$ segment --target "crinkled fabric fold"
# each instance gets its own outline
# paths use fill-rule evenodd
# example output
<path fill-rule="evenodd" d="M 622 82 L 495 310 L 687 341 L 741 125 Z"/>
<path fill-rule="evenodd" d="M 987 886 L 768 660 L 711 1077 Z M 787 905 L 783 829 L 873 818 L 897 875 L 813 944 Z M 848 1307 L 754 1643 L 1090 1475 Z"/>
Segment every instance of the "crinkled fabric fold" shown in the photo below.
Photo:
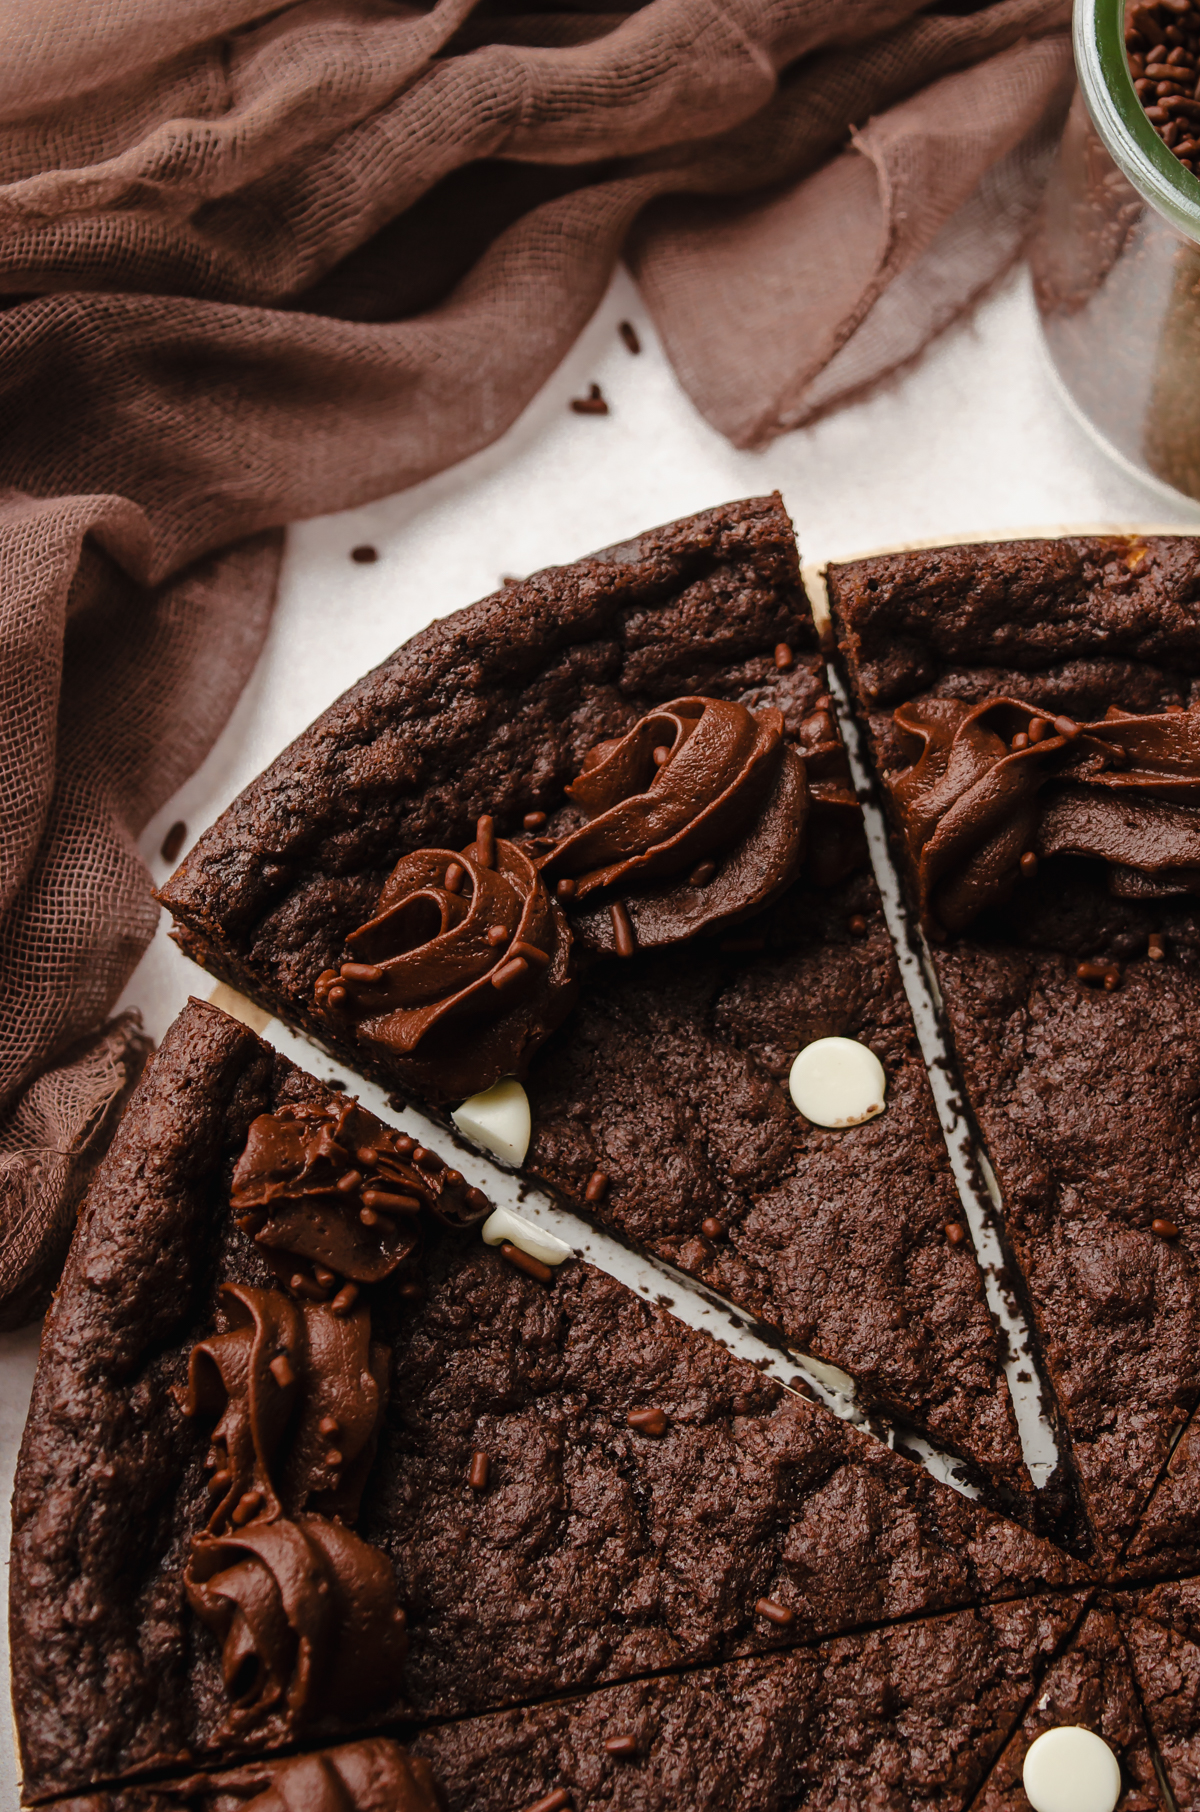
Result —
<path fill-rule="evenodd" d="M 563 358 L 626 252 L 682 382 L 704 414 L 738 444 L 756 445 L 865 389 L 918 351 L 1012 261 L 1035 201 L 1069 86 L 1068 0 L 1006 0 L 939 13 L 910 0 L 652 0 L 624 11 L 583 0 L 522 12 L 514 0 L 296 0 L 15 0 L 0 16 L 0 780 L 0 931 L 5 983 L 0 999 L 0 1318 L 26 1310 L 60 1253 L 79 1192 L 112 1121 L 113 1069 L 135 1071 L 140 1036 L 129 1022 L 98 1030 L 153 933 L 155 914 L 135 845 L 146 823 L 211 747 L 253 665 L 270 616 L 283 524 L 410 486 L 498 438 Z M 52 1134 L 37 1103 L 61 1096 L 75 1105 Z"/>

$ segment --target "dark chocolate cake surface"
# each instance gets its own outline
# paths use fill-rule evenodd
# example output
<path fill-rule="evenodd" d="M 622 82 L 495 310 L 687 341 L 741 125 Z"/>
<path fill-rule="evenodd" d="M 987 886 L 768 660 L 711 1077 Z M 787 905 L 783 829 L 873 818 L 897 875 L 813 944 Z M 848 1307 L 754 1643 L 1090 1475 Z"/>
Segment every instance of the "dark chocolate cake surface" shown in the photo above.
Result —
<path fill-rule="evenodd" d="M 1029 1802 L 1022 1785 L 1023 1764 L 1032 1744 L 1047 1731 L 1063 1727 L 1083 1727 L 1101 1736 L 1120 1765 L 1122 1788 L 1115 1812 L 1156 1812 L 1165 1808 L 1130 1655 L 1116 1610 L 1104 1603 L 1094 1605 L 1046 1671 L 1020 1723 L 995 1764 L 974 1804 L 979 1812 L 1026 1812 Z"/>
<path fill-rule="evenodd" d="M 1193 1579 L 1165 1583 L 1142 1595 L 1122 1595 L 1122 1625 L 1147 1724 L 1177 1807 L 1183 1812 L 1200 1804 L 1200 1581 Z"/>
<path fill-rule="evenodd" d="M 177 939 L 189 954 L 288 1021 L 336 1048 L 339 1029 L 314 1011 L 317 976 L 339 958 L 346 936 L 367 919 L 399 855 L 425 847 L 459 848 L 469 842 L 481 814 L 490 814 L 502 835 L 518 832 L 527 811 L 555 809 L 592 748 L 651 705 L 689 694 L 741 697 L 774 673 L 775 646 L 812 647 L 813 637 L 791 526 L 777 496 L 712 509 L 565 567 L 548 569 L 430 626 L 361 680 L 291 745 L 196 844 L 159 896 L 177 919 Z M 384 1058 L 343 1036 L 340 1055 L 383 1085 L 397 1086 Z"/>
<path fill-rule="evenodd" d="M 829 589 L 839 638 L 916 896 L 917 858 L 902 829 L 917 745 L 898 718 L 965 724 L 992 699 L 1055 749 L 1089 743 L 1099 751 L 1089 770 L 1080 756 L 1043 809 L 1023 794 L 1008 868 L 968 924 L 946 931 L 930 908 L 934 961 L 968 1095 L 1001 1186 L 1006 1232 L 1022 1275 L 1066 1429 L 1097 1556 L 1116 1569 L 1179 1434 L 1200 1393 L 1200 1209 L 1195 1180 L 1200 1156 L 1200 1075 L 1192 1058 L 1200 1028 L 1200 903 L 1183 868 L 1130 880 L 1132 851 L 1169 823 L 1173 834 L 1190 834 L 1175 808 L 1121 794 L 1127 830 L 1104 846 L 1113 806 L 1098 784 L 1131 761 L 1117 737 L 1132 739 L 1142 718 L 1160 735 L 1192 736 L 1193 708 L 1200 695 L 1200 542 L 1155 537 L 999 544 L 886 556 L 829 571 Z M 1172 1565 L 1165 1525 L 1159 1528 L 1155 1566 Z M 1086 852 L 1103 846 L 1115 852 L 1107 863 Z M 1189 1531 L 1177 1562 L 1196 1545 Z M 1028 736 L 1012 750 L 1026 761 Z"/>
<path fill-rule="evenodd" d="M 1086 1595 L 1069 1595 L 963 1612 L 707 1669 L 665 1675 L 428 1729 L 409 1740 L 407 1752 L 385 1738 L 224 1771 L 102 1790 L 58 1803 L 63 1812 L 306 1812 L 431 1812 L 435 1802 L 447 1812 L 503 1812 L 611 1807 L 631 1812 L 678 1812 L 681 1807 L 720 1807 L 722 1812 L 832 1812 L 860 1806 L 963 1812 L 971 1805 L 1028 1807 L 1022 1796 L 975 1801 L 982 1782 L 991 1785 L 997 1756 L 1038 1692 L 1054 1687 L 1064 1667 L 1054 1658 L 1085 1615 Z M 1107 1717 L 1107 1733 L 1119 1741 L 1125 1730 L 1115 1692 L 1057 1691 L 1064 1708 Z M 1120 1812 L 1148 1812 L 1159 1800 L 1123 1795 Z M 1145 1757 L 1130 1741 L 1120 1753 L 1127 1774 Z M 1067 1671 L 1077 1689 L 1079 1666 Z"/>
<path fill-rule="evenodd" d="M 790 888 L 735 930 L 582 968 L 576 1005 L 527 1064 L 533 1132 L 526 1168 L 574 1207 L 700 1279 L 782 1333 L 791 1344 L 853 1375 L 862 1398 L 968 1463 L 997 1502 L 1031 1505 L 995 1327 L 984 1296 L 865 849 L 856 829 L 820 870 L 821 823 L 812 817 L 813 856 Z M 188 954 L 385 1086 L 421 1098 L 381 1049 L 314 1005 L 318 979 L 333 974 L 347 935 L 367 918 L 396 859 L 424 845 L 459 850 L 485 812 L 499 836 L 521 838 L 526 814 L 538 815 L 546 842 L 575 828 L 579 812 L 563 794 L 599 742 L 626 734 L 643 714 L 684 693 L 780 714 L 786 744 L 843 762 L 789 521 L 777 496 L 708 511 L 566 568 L 551 569 L 432 626 L 364 679 L 297 740 L 198 843 L 162 893 Z M 827 1132 L 802 1121 L 787 1092 L 788 1068 L 804 1043 L 830 1034 L 862 1041 L 887 1072 L 887 1112 L 865 1125 Z M 601 1198 L 587 1192 L 595 1172 L 607 1179 Z M 454 1101 L 422 1098 L 441 1118 Z"/>
<path fill-rule="evenodd" d="M 1057 1650 L 1081 1616 L 1082 1602 L 1069 1597 L 986 1608 L 840 1639 L 816 1647 L 623 1686 L 554 1705 L 518 1710 L 431 1730 L 414 1740 L 414 1751 L 428 1759 L 453 1812 L 511 1812 L 558 1791 L 561 1807 L 609 1806 L 635 1812 L 675 1812 L 682 1807 L 721 1807 L 723 1812 L 826 1812 L 864 1806 L 904 1808 L 904 1812 L 960 1812 L 968 1806 Z"/>
<path fill-rule="evenodd" d="M 229 1219 L 232 1172 L 255 1116 L 326 1092 L 233 1019 L 195 1001 L 182 1013 L 144 1077 L 89 1191 L 59 1291 L 47 1322 L 14 1488 L 10 1624 L 15 1709 L 27 1799 L 36 1799 L 139 1770 L 189 1762 L 227 1740 L 219 1736 L 228 1708 L 215 1645 L 187 1609 L 184 1578 L 190 1541 L 206 1524 L 210 1506 L 203 1463 L 209 1430 L 183 1415 L 173 1389 L 186 1386 L 190 1347 L 214 1325 L 220 1280 L 238 1272 L 260 1288 L 272 1282 L 265 1262 Z"/>
<path fill-rule="evenodd" d="M 279 1270 L 230 1209 L 247 1195 L 247 1136 L 280 1118 L 344 1103 L 216 1009 L 194 1002 L 176 1023 L 142 1082 L 91 1191 L 45 1337 L 16 1485 L 10 1627 L 26 1797 L 34 1801 L 154 1770 L 234 1764 L 242 1757 L 548 1696 L 625 1677 L 803 1642 L 849 1628 L 1077 1585 L 1085 1573 L 1047 1542 L 966 1499 L 814 1403 L 788 1392 L 592 1267 L 569 1259 L 548 1283 L 526 1275 L 473 1235 L 426 1228 L 414 1259 L 340 1308 L 287 1263 Z M 294 1623 L 280 1527 L 328 1539 L 313 1510 L 353 1530 L 353 1565 L 373 1569 L 405 1613 L 407 1656 L 344 1699 L 298 1691 L 340 1641 L 339 1625 L 312 1636 L 310 1665 L 291 1651 L 238 1583 L 248 1564 L 269 1564 Z M 352 1497 L 295 1493 L 296 1410 L 272 1431 L 271 1378 L 291 1389 L 304 1342 L 264 1359 L 302 1313 L 312 1342 L 334 1342 L 326 1439 L 347 1444 L 364 1400 L 380 1401 L 378 1431 Z M 206 1620 L 204 1555 L 223 1542 L 215 1589 L 241 1596 L 259 1662 L 284 1654 L 288 1700 L 249 1696 Z M 369 1311 L 372 1368 L 357 1387 L 334 1364 Z M 223 1482 L 241 1454 L 251 1488 L 221 1524 Z M 385 1129 L 359 1111 L 356 1138 L 381 1143 Z M 211 1368 L 219 1363 L 228 1396 L 215 1400 Z M 477 1455 L 487 1456 L 485 1483 L 470 1482 Z M 287 1203 L 260 1232 L 276 1239 Z"/>

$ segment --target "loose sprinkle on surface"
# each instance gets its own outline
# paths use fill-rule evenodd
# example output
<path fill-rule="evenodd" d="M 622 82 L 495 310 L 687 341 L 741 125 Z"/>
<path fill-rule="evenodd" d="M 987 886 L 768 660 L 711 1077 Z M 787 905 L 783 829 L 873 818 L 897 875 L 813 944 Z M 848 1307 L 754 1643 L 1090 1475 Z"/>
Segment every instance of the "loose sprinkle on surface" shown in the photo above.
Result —
<path fill-rule="evenodd" d="M 164 838 L 160 850 L 161 860 L 172 864 L 177 860 L 187 836 L 187 826 L 185 821 L 178 820 L 171 825 Z"/>
<path fill-rule="evenodd" d="M 577 414 L 586 415 L 607 415 L 610 407 L 602 394 L 600 387 L 596 382 L 589 385 L 589 392 L 586 398 L 573 398 L 570 402 L 570 409 Z"/>

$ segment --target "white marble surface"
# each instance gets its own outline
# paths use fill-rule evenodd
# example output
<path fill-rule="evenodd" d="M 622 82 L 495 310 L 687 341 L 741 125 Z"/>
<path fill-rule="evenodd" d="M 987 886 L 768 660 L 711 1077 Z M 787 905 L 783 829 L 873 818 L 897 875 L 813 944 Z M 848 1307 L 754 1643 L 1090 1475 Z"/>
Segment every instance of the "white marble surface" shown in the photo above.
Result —
<path fill-rule="evenodd" d="M 943 338 L 911 372 L 868 401 L 754 455 L 733 450 L 700 419 L 674 380 L 623 272 L 569 358 L 511 431 L 495 446 L 420 487 L 358 510 L 296 526 L 289 538 L 279 605 L 262 660 L 222 737 L 203 766 L 147 829 L 141 848 L 156 881 L 169 872 L 157 853 L 167 826 L 182 817 L 193 839 L 253 776 L 341 690 L 424 624 L 496 588 L 503 576 L 566 560 L 657 523 L 735 497 L 779 487 L 796 524 L 804 561 L 814 564 L 904 542 L 1085 525 L 1171 524 L 1200 529 L 1200 509 L 1144 487 L 1094 448 L 1060 402 L 1045 371 L 1027 280 L 1018 274 L 971 322 Z M 211 982 L 182 958 L 161 930 L 122 998 L 143 1010 L 148 1030 L 159 1038 L 190 992 L 210 993 Z M 0 1338 L 0 1499 L 5 1511 L 36 1358 L 37 1330 Z M 610 1242 L 591 1234 L 588 1256 L 649 1290 L 648 1273 Z M 6 1731 L 0 1742 L 0 1809 L 17 1806 L 17 1769 Z M 599 381 L 612 411 L 606 418 L 574 416 L 566 403 Z M 675 1301 L 688 1320 L 728 1334 L 718 1311 L 681 1289 Z M 643 344 L 641 356 L 631 356 L 615 332 L 621 318 L 634 321 Z M 348 551 L 366 541 L 380 550 L 377 564 L 354 565 Z M 296 1040 L 294 1053 L 320 1074 L 332 1069 Z M 553 1210 L 526 1207 L 557 1226 Z M 7 1532 L 0 1530 L 0 1550 L 7 1565 Z"/>

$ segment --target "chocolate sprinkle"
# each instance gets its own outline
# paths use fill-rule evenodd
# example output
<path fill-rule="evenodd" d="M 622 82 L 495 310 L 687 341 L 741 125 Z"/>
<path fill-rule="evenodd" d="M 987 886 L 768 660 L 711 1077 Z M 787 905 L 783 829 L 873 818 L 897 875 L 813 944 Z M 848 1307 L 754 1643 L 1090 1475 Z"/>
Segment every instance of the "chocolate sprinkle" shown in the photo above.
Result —
<path fill-rule="evenodd" d="M 660 1407 L 653 1406 L 629 1411 L 627 1417 L 627 1425 L 638 1432 L 654 1438 L 659 1438 L 667 1431 L 668 1419 L 665 1413 Z"/>
<path fill-rule="evenodd" d="M 588 397 L 571 399 L 570 408 L 574 413 L 587 415 L 608 415 L 609 407 L 597 383 L 592 383 L 589 387 Z"/>
<path fill-rule="evenodd" d="M 585 1200 L 590 1203 L 597 1203 L 603 1199 L 607 1191 L 609 1180 L 608 1176 L 604 1171 L 596 1170 L 591 1174 L 585 1189 Z"/>
<path fill-rule="evenodd" d="M 632 957 L 636 950 L 636 939 L 625 905 L 620 901 L 613 901 L 610 906 L 610 914 L 617 954 L 624 958 Z"/>
<path fill-rule="evenodd" d="M 701 1222 L 701 1230 L 705 1237 L 711 1240 L 717 1240 L 723 1237 L 726 1231 L 725 1225 L 719 1218 L 709 1216 Z"/>
<path fill-rule="evenodd" d="M 501 1256 L 515 1267 L 537 1281 L 547 1284 L 553 1282 L 553 1271 L 551 1267 L 509 1242 L 503 1242 L 500 1247 Z"/>
<path fill-rule="evenodd" d="M 1151 1231 L 1163 1239 L 1172 1240 L 1178 1237 L 1179 1230 L 1175 1223 L 1164 1217 L 1156 1217 L 1151 1223 Z"/>
<path fill-rule="evenodd" d="M 339 1290 L 330 1303 L 330 1309 L 333 1314 L 340 1316 L 344 1316 L 350 1313 L 358 1297 L 358 1285 L 347 1281 Z"/>
<path fill-rule="evenodd" d="M 605 1739 L 604 1748 L 609 1755 L 617 1757 L 627 1757 L 635 1755 L 638 1749 L 638 1742 L 635 1736 L 626 1734 Z"/>
<path fill-rule="evenodd" d="M 634 326 L 626 320 L 619 323 L 618 331 L 621 338 L 630 353 L 636 355 L 640 353 L 641 349 L 640 341 Z"/>
<path fill-rule="evenodd" d="M 478 1491 L 484 1490 L 488 1482 L 489 1466 L 489 1457 L 487 1453 L 481 1450 L 475 1450 L 472 1455 L 468 1478 L 468 1483 L 471 1489 Z"/>
<path fill-rule="evenodd" d="M 378 550 L 371 544 L 362 544 L 354 547 L 351 551 L 351 560 L 358 564 L 368 564 L 375 563 L 378 559 Z"/>
<path fill-rule="evenodd" d="M 794 1620 L 795 1614 L 792 1609 L 769 1597 L 761 1597 L 756 1601 L 755 1608 L 756 1614 L 765 1618 L 780 1627 L 788 1627 Z"/>
<path fill-rule="evenodd" d="M 162 842 L 160 854 L 163 861 L 172 864 L 176 862 L 187 836 L 187 826 L 184 820 L 177 820 L 171 825 Z"/>
<path fill-rule="evenodd" d="M 383 979 L 384 971 L 379 965 L 367 963 L 343 962 L 340 969 L 341 976 L 346 981 L 367 984 L 375 984 Z"/>

